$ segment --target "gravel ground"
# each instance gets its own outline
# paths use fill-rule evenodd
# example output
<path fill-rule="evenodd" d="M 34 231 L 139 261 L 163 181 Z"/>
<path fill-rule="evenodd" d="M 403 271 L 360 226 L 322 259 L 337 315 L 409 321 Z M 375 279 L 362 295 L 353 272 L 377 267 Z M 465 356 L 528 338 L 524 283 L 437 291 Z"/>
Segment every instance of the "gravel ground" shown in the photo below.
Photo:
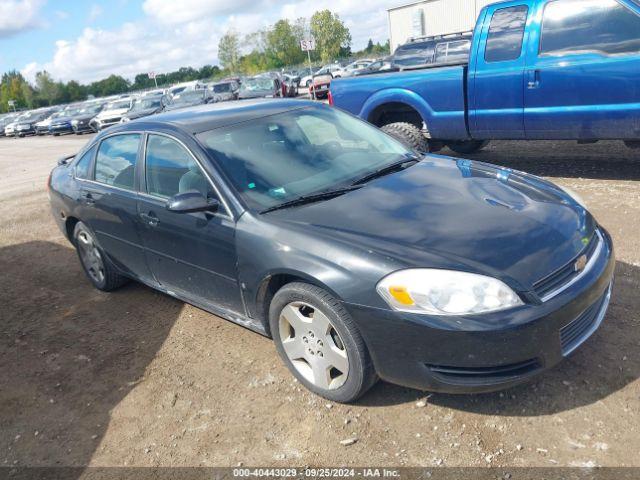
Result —
<path fill-rule="evenodd" d="M 73 249 L 58 231 L 51 218 L 45 186 L 48 173 L 58 157 L 77 151 L 89 138 L 72 136 L 57 138 L 0 139 L 0 309 L 0 465 L 189 466 L 272 465 L 505 466 L 640 466 L 640 294 L 640 151 L 631 151 L 616 141 L 583 146 L 561 142 L 495 142 L 475 158 L 542 175 L 578 192 L 613 236 L 617 251 L 617 281 L 609 313 L 601 329 L 572 357 L 532 383 L 500 393 L 471 396 L 432 395 L 379 382 L 356 406 L 331 404 L 303 390 L 280 363 L 270 340 L 135 283 L 109 295 L 93 289 L 84 277 Z"/>

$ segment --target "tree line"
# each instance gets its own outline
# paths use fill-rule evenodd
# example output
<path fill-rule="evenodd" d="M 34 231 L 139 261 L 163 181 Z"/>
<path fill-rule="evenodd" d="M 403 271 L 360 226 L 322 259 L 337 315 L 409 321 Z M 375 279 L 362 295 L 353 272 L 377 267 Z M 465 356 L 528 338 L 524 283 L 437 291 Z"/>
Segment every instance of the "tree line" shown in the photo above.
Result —
<path fill-rule="evenodd" d="M 265 71 L 303 66 L 307 59 L 307 54 L 300 49 L 300 40 L 312 36 L 316 42 L 316 50 L 311 53 L 312 63 L 317 64 L 345 58 L 367 56 L 381 56 L 389 54 L 389 41 L 382 45 L 370 39 L 366 48 L 358 52 L 351 52 L 351 34 L 339 16 L 328 10 L 314 12 L 309 21 L 303 17 L 293 22 L 283 19 L 268 28 L 243 36 L 233 30 L 226 33 L 220 40 L 218 56 L 221 66 L 208 65 L 198 68 L 184 67 L 172 72 L 157 74 L 156 80 L 159 87 L 196 80 L 215 80 L 226 76 L 242 74 L 253 74 Z M 8 100 L 14 100 L 16 109 L 31 109 L 86 100 L 90 96 L 101 97 L 154 88 L 156 83 L 146 72 L 137 74 L 132 81 L 115 74 L 103 79 L 85 85 L 73 80 L 67 82 L 57 81 L 46 71 L 37 72 L 34 85 L 27 81 L 21 73 L 14 70 L 3 74 L 0 80 L 0 112 L 11 111 Z"/>

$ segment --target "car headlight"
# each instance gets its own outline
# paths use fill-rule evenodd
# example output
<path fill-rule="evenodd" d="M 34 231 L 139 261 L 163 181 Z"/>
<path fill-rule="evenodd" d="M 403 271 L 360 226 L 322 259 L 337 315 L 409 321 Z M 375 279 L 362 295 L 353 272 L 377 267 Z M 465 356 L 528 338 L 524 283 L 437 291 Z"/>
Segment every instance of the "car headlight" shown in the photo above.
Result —
<path fill-rule="evenodd" d="M 571 189 L 567 187 L 560 187 L 564 192 L 572 198 L 572 199 L 586 210 L 588 209 L 586 203 L 581 196 Z"/>
<path fill-rule="evenodd" d="M 524 304 L 519 296 L 509 287 L 498 279 L 477 274 L 457 271 L 434 269 L 408 269 L 395 272 L 382 279 L 377 286 L 377 291 L 393 310 L 431 315 L 459 315 L 487 313 L 511 308 Z"/>

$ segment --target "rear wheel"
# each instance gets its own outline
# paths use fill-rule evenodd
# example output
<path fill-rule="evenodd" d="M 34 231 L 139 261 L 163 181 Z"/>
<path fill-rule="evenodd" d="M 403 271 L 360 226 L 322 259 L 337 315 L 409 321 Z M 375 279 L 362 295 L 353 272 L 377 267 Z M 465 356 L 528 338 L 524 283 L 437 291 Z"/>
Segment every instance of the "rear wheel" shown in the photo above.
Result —
<path fill-rule="evenodd" d="M 419 128 L 412 124 L 404 122 L 398 122 L 385 125 L 380 129 L 395 138 L 408 147 L 421 153 L 425 153 L 429 151 L 429 144 L 424 134 Z"/>
<path fill-rule="evenodd" d="M 294 376 L 309 390 L 329 400 L 345 403 L 354 401 L 367 391 L 376 381 L 377 377 L 366 346 L 354 322 L 341 303 L 323 289 L 312 285 L 297 282 L 286 285 L 275 294 L 270 306 L 270 328 L 278 353 Z"/>
<path fill-rule="evenodd" d="M 118 273 L 114 267 L 98 246 L 93 234 L 84 223 L 78 222 L 75 227 L 73 237 L 74 243 L 76 247 L 81 264 L 88 278 L 97 289 L 105 291 L 111 291 L 127 283 L 128 279 Z"/>
<path fill-rule="evenodd" d="M 488 145 L 490 141 L 480 140 L 472 140 L 470 141 L 465 141 L 449 142 L 447 145 L 450 149 L 457 153 L 462 154 L 469 154 L 474 153 L 479 151 Z"/>

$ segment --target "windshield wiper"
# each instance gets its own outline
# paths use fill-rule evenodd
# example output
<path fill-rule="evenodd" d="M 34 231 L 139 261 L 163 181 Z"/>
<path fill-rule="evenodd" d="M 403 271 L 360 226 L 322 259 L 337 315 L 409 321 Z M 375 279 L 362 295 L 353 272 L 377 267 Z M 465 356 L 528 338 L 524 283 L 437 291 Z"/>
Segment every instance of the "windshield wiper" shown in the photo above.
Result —
<path fill-rule="evenodd" d="M 368 174 L 352 183 L 352 186 L 362 185 L 372 180 L 404 169 L 420 161 L 420 157 L 411 154 L 403 156 L 403 159 L 383 167 L 369 174 Z"/>
<path fill-rule="evenodd" d="M 272 207 L 260 211 L 260 215 L 266 213 L 273 211 L 292 207 L 308 203 L 311 203 L 336 197 L 361 188 L 361 186 L 352 185 L 347 187 L 325 191 L 313 194 L 305 195 Z"/>

